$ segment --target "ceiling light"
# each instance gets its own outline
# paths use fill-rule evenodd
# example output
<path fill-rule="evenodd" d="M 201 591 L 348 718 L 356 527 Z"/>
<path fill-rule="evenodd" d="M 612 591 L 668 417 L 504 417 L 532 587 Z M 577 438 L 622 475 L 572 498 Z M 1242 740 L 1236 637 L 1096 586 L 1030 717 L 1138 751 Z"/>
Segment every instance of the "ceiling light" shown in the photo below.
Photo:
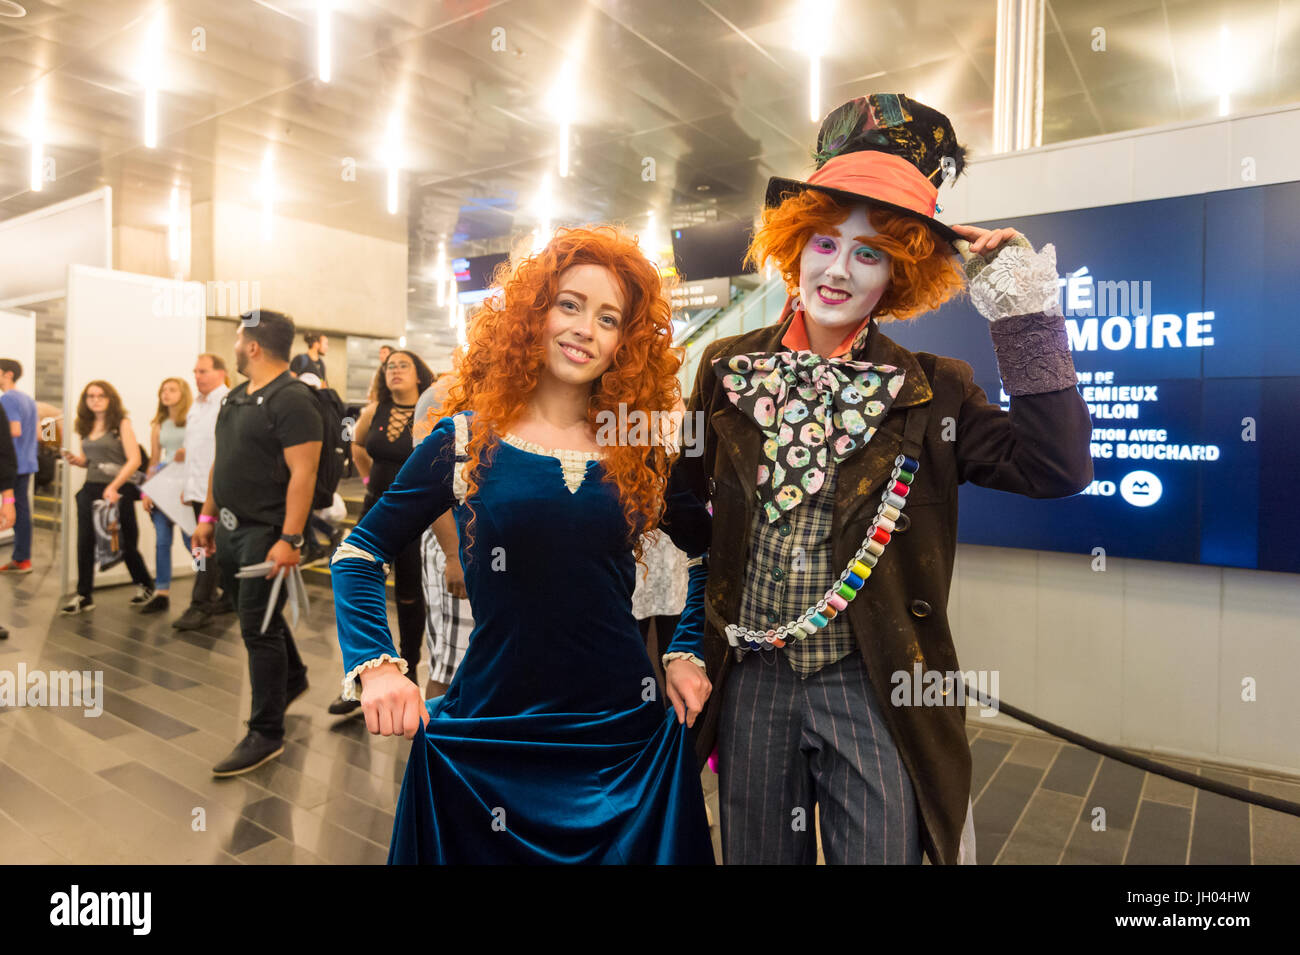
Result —
<path fill-rule="evenodd" d="M 264 154 L 261 166 L 261 180 L 259 186 L 262 202 L 262 240 L 270 240 L 272 233 L 272 216 L 274 192 L 272 151 L 269 145 Z"/>
<path fill-rule="evenodd" d="M 400 106 L 394 108 L 390 114 L 383 150 L 385 163 L 387 168 L 387 210 L 389 214 L 396 214 L 398 207 L 398 175 L 401 163 L 401 123 Z"/>
<path fill-rule="evenodd" d="M 570 169 L 569 144 L 571 126 L 577 92 L 576 72 L 577 62 L 573 56 L 569 56 L 548 93 L 547 104 L 548 111 L 557 122 L 558 145 L 557 172 L 561 178 L 568 177 Z"/>
<path fill-rule="evenodd" d="M 820 61 L 825 49 L 827 34 L 826 24 L 833 21 L 834 0 L 802 0 L 797 18 L 796 46 L 809 56 L 809 115 L 811 121 L 816 122 L 821 118 L 821 76 Z"/>
<path fill-rule="evenodd" d="M 23 6 L 11 0 L 0 0 L 0 17 L 20 18 L 25 16 L 28 12 Z"/>
<path fill-rule="evenodd" d="M 446 258 L 445 241 L 440 241 L 438 245 L 437 257 L 433 268 L 432 277 L 436 290 L 436 303 L 439 308 L 446 305 L 446 286 L 444 282 L 444 274 L 446 267 Z"/>
<path fill-rule="evenodd" d="M 1218 116 L 1227 116 L 1230 111 L 1230 96 L 1235 84 L 1236 61 L 1232 58 L 1232 48 L 1230 32 L 1226 24 L 1220 27 L 1218 47 L 1218 55 L 1219 67 L 1215 74 L 1218 79 L 1219 111 Z"/>
<path fill-rule="evenodd" d="M 45 135 L 45 105 L 42 85 L 38 84 L 34 89 L 30 118 L 29 134 L 31 147 L 30 170 L 30 189 L 36 193 L 43 189 L 44 172 L 43 146 Z"/>
<path fill-rule="evenodd" d="M 179 188 L 175 185 L 171 190 L 169 201 L 168 230 L 168 247 L 170 260 L 174 262 L 180 258 L 179 245 Z"/>
<path fill-rule="evenodd" d="M 160 83 L 163 37 L 163 26 L 162 13 L 155 15 L 149 25 L 143 58 L 145 95 L 144 122 L 144 143 L 147 148 L 156 148 L 158 129 L 158 90 Z"/>

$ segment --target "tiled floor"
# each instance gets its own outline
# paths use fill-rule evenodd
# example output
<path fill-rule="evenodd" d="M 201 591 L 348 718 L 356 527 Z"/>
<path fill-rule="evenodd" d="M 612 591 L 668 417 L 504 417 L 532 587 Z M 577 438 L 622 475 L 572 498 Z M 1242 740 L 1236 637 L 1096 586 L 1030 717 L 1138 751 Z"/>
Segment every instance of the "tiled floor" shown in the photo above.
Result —
<path fill-rule="evenodd" d="M 409 742 L 371 737 L 358 718 L 331 718 L 324 709 L 337 693 L 340 670 L 327 577 L 311 582 L 312 619 L 297 632 L 313 685 L 289 710 L 287 750 L 280 759 L 244 777 L 217 781 L 209 770 L 241 736 L 249 704 L 245 654 L 232 615 L 206 631 L 182 633 L 169 628 L 174 612 L 145 618 L 127 608 L 128 587 L 98 592 L 94 614 L 69 619 L 57 615 L 57 574 L 51 569 L 52 533 L 38 530 L 37 573 L 0 582 L 0 619 L 13 634 L 0 644 L 0 670 L 103 670 L 105 714 L 88 719 L 77 709 L 16 707 L 0 711 L 0 863 L 383 863 Z M 971 726 L 978 855 L 982 863 L 1300 863 L 1300 819 L 1252 807 L 1140 772 L 1050 738 Z M 1181 765 L 1298 801 L 1300 782 Z M 718 854 L 716 778 L 707 769 L 703 776 Z M 175 590 L 183 606 L 190 584 L 182 579 Z M 1105 828 L 1093 828 L 1097 808 L 1105 809 Z"/>
<path fill-rule="evenodd" d="M 1251 805 L 1151 774 L 1038 733 L 983 729 L 967 723 L 973 758 L 973 790 L 978 859 L 983 864 L 1300 864 L 1300 818 Z M 1228 770 L 1201 763 L 1156 757 L 1180 769 L 1293 801 L 1300 801 L 1300 780 Z"/>

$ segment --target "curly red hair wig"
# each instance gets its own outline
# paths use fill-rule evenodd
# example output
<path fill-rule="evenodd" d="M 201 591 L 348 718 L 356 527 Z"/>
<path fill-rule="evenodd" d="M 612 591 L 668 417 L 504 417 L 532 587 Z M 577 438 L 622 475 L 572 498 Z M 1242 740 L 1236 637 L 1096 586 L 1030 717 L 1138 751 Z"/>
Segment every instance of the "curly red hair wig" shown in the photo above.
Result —
<path fill-rule="evenodd" d="M 609 413 L 617 419 L 619 408 L 664 416 L 672 411 L 681 397 L 677 374 L 682 360 L 673 349 L 670 296 L 657 268 L 647 259 L 634 236 L 617 226 L 560 228 L 544 249 L 500 266 L 492 284 L 494 289 L 467 326 L 467 347 L 455 360 L 455 380 L 443 405 L 431 413 L 439 417 L 470 409 L 475 413 L 465 475 L 471 496 L 477 489 L 484 465 L 490 463 L 500 436 L 524 412 L 543 369 L 546 346 L 543 336 L 547 315 L 557 296 L 561 274 L 573 266 L 590 264 L 608 268 L 624 298 L 622 331 L 609 369 L 593 384 L 588 404 L 588 420 L 594 432 Z M 633 443 L 622 441 L 604 448 L 604 480 L 616 486 L 636 559 L 641 560 L 641 534 L 658 527 L 672 454 L 663 443 L 652 440 Z"/>
<path fill-rule="evenodd" d="M 930 228 L 915 218 L 868 204 L 868 218 L 878 235 L 872 244 L 890 256 L 890 284 L 872 312 L 881 321 L 904 320 L 937 308 L 966 288 L 962 271 L 952 260 L 949 248 Z M 745 259 L 759 269 L 769 257 L 775 261 L 788 285 L 797 289 L 801 254 L 810 237 L 844 221 L 853 210 L 822 191 L 805 189 L 786 198 L 779 206 L 765 209 Z"/>

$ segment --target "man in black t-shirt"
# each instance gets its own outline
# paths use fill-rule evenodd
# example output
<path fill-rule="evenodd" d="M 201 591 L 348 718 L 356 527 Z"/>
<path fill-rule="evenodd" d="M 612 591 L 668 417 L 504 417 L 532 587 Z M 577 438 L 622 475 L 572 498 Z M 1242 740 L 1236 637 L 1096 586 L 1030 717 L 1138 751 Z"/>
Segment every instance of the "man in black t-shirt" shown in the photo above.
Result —
<path fill-rule="evenodd" d="M 225 396 L 216 422 L 216 451 L 207 498 L 193 540 L 194 546 L 216 556 L 227 591 L 234 601 L 249 659 L 252 699 L 249 733 L 213 771 L 216 776 L 232 776 L 252 770 L 283 752 L 284 713 L 288 704 L 307 689 L 306 671 L 282 613 L 287 589 L 282 585 L 267 631 L 261 629 L 274 578 L 282 568 L 287 573 L 299 563 L 303 530 L 310 513 L 323 437 L 321 418 L 312 392 L 289 373 L 288 357 L 294 336 L 294 321 L 281 313 L 261 310 L 243 315 L 235 343 L 237 370 L 250 379 Z M 274 564 L 264 578 L 240 579 L 234 575 L 241 567 L 264 562 Z"/>
<path fill-rule="evenodd" d="M 312 373 L 320 379 L 321 387 L 328 387 L 323 356 L 328 352 L 328 339 L 325 335 L 313 333 L 304 333 L 304 341 L 307 347 L 307 352 L 295 355 L 290 364 L 290 370 L 296 376 L 300 376 L 306 373 Z"/>

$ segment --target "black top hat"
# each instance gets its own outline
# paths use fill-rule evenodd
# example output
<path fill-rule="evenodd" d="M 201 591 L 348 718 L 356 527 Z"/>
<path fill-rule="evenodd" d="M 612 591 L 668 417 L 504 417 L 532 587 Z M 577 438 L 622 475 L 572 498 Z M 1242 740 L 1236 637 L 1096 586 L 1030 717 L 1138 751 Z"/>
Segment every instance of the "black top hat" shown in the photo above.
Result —
<path fill-rule="evenodd" d="M 817 189 L 848 205 L 865 201 L 921 220 L 950 243 L 962 237 L 935 218 L 938 184 L 955 180 L 965 169 L 967 148 L 957 142 L 950 120 L 942 113 L 901 94 L 888 93 L 855 98 L 830 112 L 821 124 L 813 157 L 817 168 L 807 182 L 772 176 L 767 189 L 766 204 L 775 207 L 787 196 L 809 188 Z"/>

